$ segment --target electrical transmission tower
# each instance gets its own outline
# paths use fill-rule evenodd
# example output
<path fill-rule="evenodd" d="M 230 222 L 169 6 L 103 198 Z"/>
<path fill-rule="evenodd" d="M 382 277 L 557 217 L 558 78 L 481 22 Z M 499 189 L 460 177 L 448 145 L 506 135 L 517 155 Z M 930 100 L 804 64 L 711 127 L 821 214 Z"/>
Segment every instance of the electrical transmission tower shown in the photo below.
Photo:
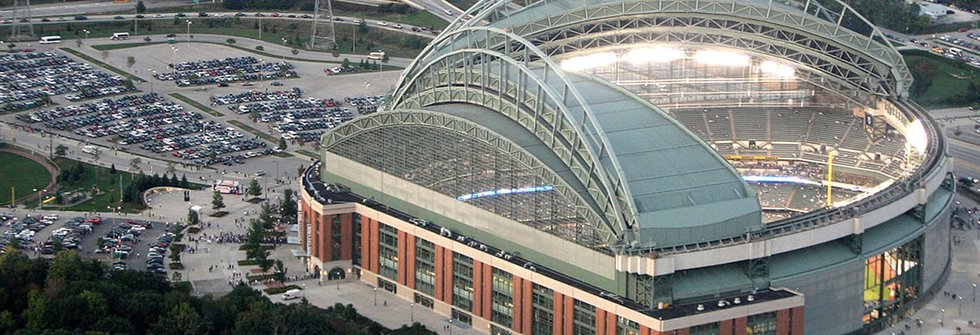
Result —
<path fill-rule="evenodd" d="M 310 47 L 316 49 L 333 49 L 336 45 L 336 38 L 333 17 L 331 0 L 316 0 L 315 2 L 313 27 L 310 42 Z"/>
<path fill-rule="evenodd" d="M 30 41 L 35 39 L 32 18 L 30 0 L 13 0 L 13 13 L 11 20 L 13 21 L 11 25 L 10 40 L 21 41 Z"/>

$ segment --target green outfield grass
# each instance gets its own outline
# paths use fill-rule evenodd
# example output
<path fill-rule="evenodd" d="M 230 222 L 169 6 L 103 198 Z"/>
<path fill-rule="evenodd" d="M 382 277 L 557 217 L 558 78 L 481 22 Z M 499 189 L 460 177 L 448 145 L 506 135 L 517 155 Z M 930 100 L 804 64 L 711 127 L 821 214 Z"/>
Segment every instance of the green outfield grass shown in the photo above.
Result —
<path fill-rule="evenodd" d="M 13 188 L 15 200 L 34 195 L 33 189 L 42 189 L 47 186 L 51 178 L 50 173 L 41 165 L 25 157 L 15 154 L 7 152 L 0 152 L 0 161 L 4 162 L 0 166 L 0 203 L 7 204 L 11 203 L 11 191 Z"/>
<path fill-rule="evenodd" d="M 925 107 L 962 106 L 978 103 L 974 101 L 956 101 L 954 97 L 968 93 L 970 84 L 980 85 L 980 69 L 967 65 L 960 61 L 946 58 L 923 51 L 916 52 L 903 52 L 906 62 L 910 67 L 917 80 L 923 75 L 917 69 L 922 68 L 916 64 L 926 63 L 935 67 L 936 73 L 931 83 L 920 96 L 914 99 Z"/>

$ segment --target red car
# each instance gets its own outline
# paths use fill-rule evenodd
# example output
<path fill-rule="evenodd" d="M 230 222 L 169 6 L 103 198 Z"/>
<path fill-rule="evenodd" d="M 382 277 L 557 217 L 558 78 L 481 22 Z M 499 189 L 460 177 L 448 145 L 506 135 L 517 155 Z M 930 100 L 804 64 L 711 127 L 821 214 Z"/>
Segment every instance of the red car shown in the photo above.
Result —
<path fill-rule="evenodd" d="M 279 17 L 282 15 L 279 13 L 272 13 L 271 16 L 274 17 Z"/>
<path fill-rule="evenodd" d="M 95 225 L 101 224 L 102 220 L 103 219 L 96 217 L 92 217 L 94 218 L 89 218 L 84 221 L 95 224 L 97 224 Z"/>

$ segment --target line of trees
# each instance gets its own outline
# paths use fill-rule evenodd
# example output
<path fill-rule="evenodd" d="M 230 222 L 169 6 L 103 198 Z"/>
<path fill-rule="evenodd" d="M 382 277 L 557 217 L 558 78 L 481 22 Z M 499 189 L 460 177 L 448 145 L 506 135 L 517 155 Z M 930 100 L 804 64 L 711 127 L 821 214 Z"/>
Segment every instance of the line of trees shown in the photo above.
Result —
<path fill-rule="evenodd" d="M 175 173 L 168 177 L 165 173 L 163 176 L 156 174 L 149 176 L 140 172 L 131 183 L 124 188 L 123 193 L 123 202 L 129 203 L 142 204 L 142 192 L 154 187 L 169 186 L 173 187 L 190 188 L 191 185 L 184 174 L 179 180 Z"/>
<path fill-rule="evenodd" d="M 224 297 L 192 297 L 190 285 L 172 285 L 161 276 L 139 271 L 111 271 L 97 260 L 84 259 L 72 251 L 61 251 L 52 259 L 30 259 L 15 249 L 9 247 L 4 254 L 0 254 L 0 334 L 30 335 L 37 334 L 53 335 L 84 334 L 94 335 L 115 334 L 153 334 L 157 335 L 184 334 L 383 334 L 434 334 L 418 324 L 390 331 L 361 315 L 350 305 L 337 305 L 324 309 L 310 305 L 304 298 L 300 303 L 288 305 L 273 303 L 259 292 L 243 285 L 236 287 Z"/>

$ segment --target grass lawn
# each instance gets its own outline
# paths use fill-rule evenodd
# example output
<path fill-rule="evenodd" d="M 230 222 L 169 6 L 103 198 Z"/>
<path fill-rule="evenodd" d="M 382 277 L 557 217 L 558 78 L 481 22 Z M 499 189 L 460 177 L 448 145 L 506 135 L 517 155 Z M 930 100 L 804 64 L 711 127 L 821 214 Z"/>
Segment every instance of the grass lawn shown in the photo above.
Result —
<path fill-rule="evenodd" d="M 302 150 L 297 150 L 296 152 L 309 157 L 314 158 L 319 158 L 319 155 L 316 154 L 307 150 L 301 149 Z"/>
<path fill-rule="evenodd" d="M 967 92 L 970 82 L 980 85 L 980 69 L 966 65 L 959 61 L 948 59 L 925 52 L 908 52 L 904 54 L 906 63 L 910 64 L 915 75 L 915 68 L 914 64 L 918 62 L 928 62 L 936 65 L 938 72 L 932 81 L 932 83 L 921 96 L 914 100 L 927 107 L 948 106 L 953 105 L 950 101 L 953 96 Z"/>
<path fill-rule="evenodd" d="M 352 11 L 338 9 L 333 10 L 335 16 L 347 16 L 363 18 L 370 21 L 382 21 L 402 23 L 420 27 L 428 27 L 431 29 L 441 30 L 447 27 L 449 23 L 435 15 L 426 11 L 417 11 L 411 14 L 406 15 L 387 13 Z"/>
<path fill-rule="evenodd" d="M 278 143 L 278 139 L 270 135 L 260 131 L 254 128 L 239 121 L 235 120 L 229 120 L 228 122 L 233 125 L 238 127 L 254 135 L 276 144 Z"/>
<path fill-rule="evenodd" d="M 127 43 L 115 44 L 109 44 L 91 45 L 92 48 L 97 50 L 104 51 L 108 51 L 115 50 L 124 49 L 143 46 L 160 44 L 164 44 L 167 42 L 163 42 L 157 41 L 159 42 L 148 42 L 150 43 L 142 42 Z"/>
<path fill-rule="evenodd" d="M 84 171 L 78 181 L 61 181 L 60 186 L 62 191 L 72 191 L 80 189 L 87 189 L 97 188 L 103 192 L 90 200 L 65 209 L 72 211 L 84 211 L 113 212 L 106 207 L 110 206 L 114 207 L 119 206 L 120 194 L 120 179 L 123 189 L 132 182 L 133 174 L 119 170 L 114 174 L 110 174 L 110 169 L 82 162 Z M 79 161 L 63 158 L 56 158 L 56 162 L 62 171 L 73 168 Z M 122 212 L 135 213 L 145 208 L 144 206 L 126 203 L 122 207 Z"/>
<path fill-rule="evenodd" d="M 466 10 L 473 6 L 477 1 L 475 0 L 448 0 L 449 3 L 460 9 L 465 11 Z M 454 13 L 455 15 L 459 15 L 459 13 Z"/>
<path fill-rule="evenodd" d="M 179 93 L 172 93 L 169 95 L 176 99 L 191 105 L 191 106 L 209 114 L 216 117 L 221 117 L 225 115 L 207 106 L 201 104 Z"/>
<path fill-rule="evenodd" d="M 0 199 L 3 199 L 2 203 L 9 204 L 10 201 L 15 199 L 10 199 L 12 188 L 14 195 L 17 199 L 32 195 L 33 189 L 41 189 L 47 186 L 51 176 L 49 172 L 41 165 L 29 159 L 22 156 L 7 152 L 0 152 L 0 161 L 5 163 L 0 165 Z"/>
<path fill-rule="evenodd" d="M 127 78 L 136 82 L 147 82 L 140 78 L 127 72 L 93 58 L 78 51 L 71 48 L 64 47 L 60 49 L 64 51 L 79 57 L 88 62 L 104 68 L 109 70 L 125 78 Z"/>
<path fill-rule="evenodd" d="M 287 41 L 286 46 L 304 50 L 309 39 L 312 22 L 304 20 L 261 20 L 257 18 L 206 18 L 186 17 L 179 20 L 161 19 L 140 21 L 139 34 L 154 35 L 173 33 L 178 35 L 177 40 L 186 40 L 187 28 L 185 21 L 192 21 L 190 34 L 211 34 L 250 38 L 278 45 L 282 43 L 284 37 Z M 414 58 L 431 39 L 404 33 L 369 27 L 367 32 L 357 32 L 357 48 L 353 53 L 367 55 L 370 51 L 383 50 L 390 56 L 397 57 Z M 144 38 L 136 33 L 132 20 L 102 22 L 79 22 L 51 23 L 35 25 L 35 33 L 40 36 L 53 35 L 61 35 L 67 45 L 72 45 L 77 42 L 67 40 L 84 38 L 86 34 L 78 32 L 84 29 L 90 30 L 89 41 L 105 39 L 115 32 L 128 31 L 131 35 L 130 39 L 137 43 Z M 336 24 L 336 34 L 342 53 L 348 53 L 351 49 L 354 25 L 350 24 Z M 420 21 L 428 21 L 425 14 L 414 14 L 405 16 Z M 124 45 L 131 45 L 136 43 L 125 43 Z"/>

